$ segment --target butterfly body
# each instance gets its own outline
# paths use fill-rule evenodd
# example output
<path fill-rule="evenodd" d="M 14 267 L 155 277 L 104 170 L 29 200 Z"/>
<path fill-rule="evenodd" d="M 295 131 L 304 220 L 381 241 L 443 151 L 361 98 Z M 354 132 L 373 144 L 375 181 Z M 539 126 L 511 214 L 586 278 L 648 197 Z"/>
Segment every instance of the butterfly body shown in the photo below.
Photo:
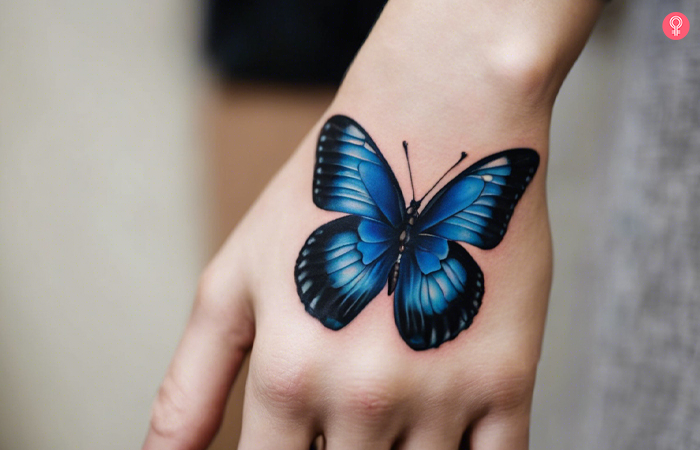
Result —
<path fill-rule="evenodd" d="M 402 226 L 401 230 L 398 237 L 399 244 L 398 251 L 398 255 L 387 281 L 388 285 L 388 294 L 390 295 L 394 292 L 399 275 L 400 269 L 400 265 L 403 254 L 407 246 L 411 240 L 411 234 L 413 225 L 420 214 L 418 209 L 420 206 L 420 201 L 412 200 L 410 205 L 406 210 L 406 219 Z"/>
<path fill-rule="evenodd" d="M 391 168 L 367 132 L 356 122 L 348 117 L 338 115 L 330 118 L 322 129 L 317 147 L 313 186 L 313 201 L 319 208 L 348 214 L 321 226 L 312 233 L 301 249 L 295 267 L 295 280 L 298 294 L 307 312 L 329 329 L 338 330 L 349 324 L 387 284 L 389 295 L 394 294 L 394 317 L 400 336 L 414 351 L 434 348 L 454 338 L 470 326 L 480 307 L 485 290 L 483 274 L 479 266 L 458 241 L 484 249 L 495 248 L 502 240 L 515 207 L 538 168 L 539 157 L 534 150 L 521 148 L 503 151 L 484 158 L 463 171 L 444 186 L 421 208 L 423 199 L 412 199 L 407 208 L 403 194 Z M 408 157 L 407 143 L 403 144 Z M 460 163 L 467 155 L 463 152 Z"/>

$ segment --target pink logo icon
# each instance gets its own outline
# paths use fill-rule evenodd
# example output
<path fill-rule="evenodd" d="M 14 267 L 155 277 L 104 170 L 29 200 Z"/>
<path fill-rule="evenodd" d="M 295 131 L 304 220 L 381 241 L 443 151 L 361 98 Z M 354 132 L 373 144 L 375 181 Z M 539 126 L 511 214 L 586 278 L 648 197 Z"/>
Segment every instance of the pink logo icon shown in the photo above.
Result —
<path fill-rule="evenodd" d="M 669 22 L 673 30 L 672 33 L 675 36 L 679 36 L 680 32 L 680 27 L 682 26 L 683 22 L 681 17 L 677 15 L 673 15 L 669 21 Z"/>
<path fill-rule="evenodd" d="M 674 12 L 667 15 L 664 20 L 662 27 L 665 34 L 669 39 L 677 40 L 683 39 L 689 32 L 689 22 L 687 18 L 684 14 L 678 12 Z"/>

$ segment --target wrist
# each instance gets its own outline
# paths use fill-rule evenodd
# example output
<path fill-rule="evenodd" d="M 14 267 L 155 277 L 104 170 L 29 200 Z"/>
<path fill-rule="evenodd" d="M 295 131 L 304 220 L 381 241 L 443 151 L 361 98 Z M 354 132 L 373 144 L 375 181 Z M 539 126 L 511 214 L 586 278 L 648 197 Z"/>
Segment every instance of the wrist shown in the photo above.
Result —
<path fill-rule="evenodd" d="M 435 2 L 391 0 L 349 71 L 340 91 L 341 96 L 347 93 L 387 97 L 393 105 L 401 106 L 405 104 L 439 107 L 460 104 L 464 107 L 474 103 L 486 106 L 479 98 L 489 99 L 492 107 L 507 106 L 532 116 L 548 117 L 560 85 L 582 48 L 601 8 L 601 3 L 594 0 L 546 0 L 515 2 L 504 0 L 488 2 L 442 0 Z M 493 113 L 489 107 L 485 112 Z"/>
<path fill-rule="evenodd" d="M 456 150 L 486 154 L 509 148 L 525 146 L 546 151 L 550 119 L 555 94 L 553 74 L 541 58 L 526 55 L 526 50 L 514 47 L 510 50 L 502 48 L 485 58 L 478 54 L 462 55 L 461 60 L 454 59 L 450 66 L 434 60 L 441 56 L 424 55 L 417 57 L 416 53 L 403 48 L 405 44 L 382 40 L 375 43 L 369 42 L 350 69 L 331 107 L 330 113 L 342 113 L 374 125 L 392 141 L 400 144 L 404 140 L 419 144 L 414 150 L 419 153 L 427 153 L 434 157 L 451 159 Z M 442 69 L 436 70 L 436 64 L 441 64 Z M 397 144 L 395 151 L 402 151 Z"/>

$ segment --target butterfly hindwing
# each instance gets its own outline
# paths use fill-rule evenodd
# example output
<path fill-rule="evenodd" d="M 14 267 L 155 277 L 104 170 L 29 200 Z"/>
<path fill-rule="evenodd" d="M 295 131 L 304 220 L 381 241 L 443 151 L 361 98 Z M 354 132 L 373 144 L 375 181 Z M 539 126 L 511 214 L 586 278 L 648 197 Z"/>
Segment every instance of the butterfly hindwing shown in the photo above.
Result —
<path fill-rule="evenodd" d="M 416 227 L 419 232 L 435 235 L 451 240 L 460 241 L 474 245 L 482 249 L 491 249 L 497 246 L 502 240 L 515 207 L 538 168 L 540 156 L 532 149 L 521 148 L 503 151 L 484 158 L 462 172 L 439 191 L 426 206 L 416 222 Z"/>
<path fill-rule="evenodd" d="M 388 275 L 398 255 L 397 230 L 379 221 L 351 215 L 339 218 L 316 229 L 307 240 L 299 254 L 295 268 L 295 278 L 298 294 L 307 311 L 326 327 L 337 330 L 348 324 L 381 290 L 386 283 Z"/>
<path fill-rule="evenodd" d="M 384 222 L 394 227 L 399 226 L 403 221 L 405 213 L 405 204 L 400 187 L 389 165 L 369 135 L 358 123 L 346 116 L 337 115 L 330 118 L 322 128 L 317 146 L 313 185 L 313 201 L 320 208 L 369 218 Z"/>
<path fill-rule="evenodd" d="M 433 236 L 425 235 L 418 235 L 402 256 L 399 277 L 394 299 L 395 321 L 402 339 L 414 350 L 423 350 L 437 347 L 443 343 L 453 339 L 462 331 L 470 326 L 479 309 L 484 292 L 483 275 L 479 267 L 466 250 L 457 243 Z"/>

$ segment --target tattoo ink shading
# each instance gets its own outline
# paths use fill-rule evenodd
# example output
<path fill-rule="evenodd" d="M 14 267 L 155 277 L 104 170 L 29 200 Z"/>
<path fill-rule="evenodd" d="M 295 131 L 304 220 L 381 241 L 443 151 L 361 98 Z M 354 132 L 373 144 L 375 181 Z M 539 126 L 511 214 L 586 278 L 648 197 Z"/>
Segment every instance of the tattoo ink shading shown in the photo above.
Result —
<path fill-rule="evenodd" d="M 510 149 L 485 157 L 463 171 L 438 191 L 421 210 L 423 201 L 443 179 L 467 157 L 466 152 L 420 199 L 416 200 L 407 142 L 403 142 L 411 181 L 412 199 L 407 208 L 401 189 L 391 168 L 370 136 L 357 122 L 346 116 L 337 115 L 330 118 L 323 127 L 318 140 L 313 181 L 313 201 L 319 208 L 349 214 L 315 229 L 302 248 L 295 265 L 295 279 L 298 293 L 306 311 L 328 328 L 338 330 L 352 321 L 386 284 L 390 295 L 394 293 L 394 315 L 399 334 L 411 349 L 418 350 L 436 348 L 470 326 L 481 305 L 484 292 L 483 272 L 459 241 L 487 250 L 496 247 L 502 240 L 515 207 L 539 167 L 539 155 L 534 150 L 525 148 Z"/>

